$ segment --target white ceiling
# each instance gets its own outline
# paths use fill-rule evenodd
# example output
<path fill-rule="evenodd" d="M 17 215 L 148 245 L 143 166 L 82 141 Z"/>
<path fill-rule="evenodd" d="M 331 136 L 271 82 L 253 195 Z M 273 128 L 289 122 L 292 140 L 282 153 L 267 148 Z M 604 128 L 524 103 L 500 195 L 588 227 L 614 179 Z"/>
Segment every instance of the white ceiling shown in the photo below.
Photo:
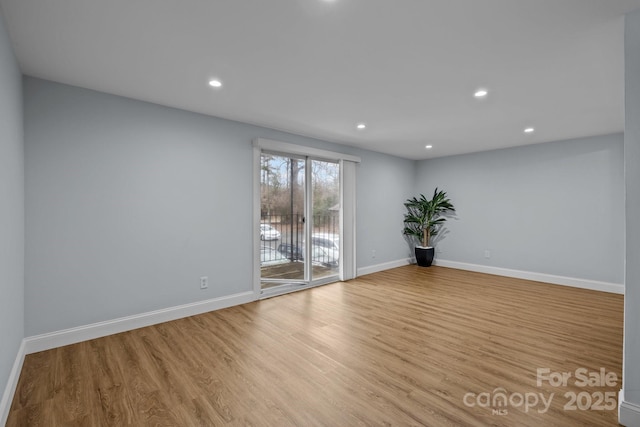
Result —
<path fill-rule="evenodd" d="M 414 159 L 420 159 L 622 131 L 624 118 L 623 55 L 623 14 L 640 6 L 639 0 L 157 0 L 0 0 L 19 64 L 26 75 L 106 92 Z M 485 100 L 475 99 L 472 94 L 481 86 L 491 91 Z M 214 90 L 206 84 L 213 76 L 222 80 L 224 87 Z M 522 129 L 532 125 L 537 131 L 526 136 Z M 369 126 L 361 132 L 354 126 L 361 121 Z M 425 144 L 435 146 L 427 152 Z"/>

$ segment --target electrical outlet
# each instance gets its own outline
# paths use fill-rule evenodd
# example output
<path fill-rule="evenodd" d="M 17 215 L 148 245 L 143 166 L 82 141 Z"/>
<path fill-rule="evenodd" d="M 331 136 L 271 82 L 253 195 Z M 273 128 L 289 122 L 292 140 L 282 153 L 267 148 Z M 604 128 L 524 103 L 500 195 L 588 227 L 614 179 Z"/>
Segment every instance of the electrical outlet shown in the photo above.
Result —
<path fill-rule="evenodd" d="M 375 259 L 376 257 L 376 250 L 372 250 L 371 253 L 371 257 Z"/>
<path fill-rule="evenodd" d="M 488 259 L 491 258 L 491 252 L 489 250 L 485 250 L 484 255 L 484 257 Z"/>
<path fill-rule="evenodd" d="M 208 277 L 206 276 L 204 276 L 200 278 L 200 289 L 207 289 L 208 287 Z"/>

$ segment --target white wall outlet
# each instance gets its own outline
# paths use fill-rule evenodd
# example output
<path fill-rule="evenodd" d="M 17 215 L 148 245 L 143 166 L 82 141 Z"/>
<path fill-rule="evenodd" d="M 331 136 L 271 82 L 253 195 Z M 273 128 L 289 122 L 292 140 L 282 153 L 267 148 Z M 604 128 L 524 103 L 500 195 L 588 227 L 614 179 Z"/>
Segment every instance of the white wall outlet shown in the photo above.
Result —
<path fill-rule="evenodd" d="M 491 258 L 491 252 L 489 250 L 485 250 L 484 253 L 484 257 L 488 259 Z"/>
<path fill-rule="evenodd" d="M 376 250 L 372 250 L 371 253 L 371 258 L 374 258 L 375 260 L 376 256 Z"/>
<path fill-rule="evenodd" d="M 207 289 L 208 287 L 208 277 L 206 276 L 202 276 L 200 279 L 200 289 Z"/>

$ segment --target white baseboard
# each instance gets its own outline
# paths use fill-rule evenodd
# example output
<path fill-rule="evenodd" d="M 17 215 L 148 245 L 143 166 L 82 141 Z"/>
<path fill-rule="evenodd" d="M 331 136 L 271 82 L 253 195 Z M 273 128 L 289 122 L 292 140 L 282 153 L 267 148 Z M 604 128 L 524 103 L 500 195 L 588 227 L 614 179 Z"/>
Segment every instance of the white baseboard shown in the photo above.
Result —
<path fill-rule="evenodd" d="M 435 259 L 434 265 L 489 274 L 542 282 L 580 288 L 607 292 L 619 294 L 624 294 L 624 285 L 620 284 L 604 282 L 539 273 L 488 266 Z"/>
<path fill-rule="evenodd" d="M 33 353 L 106 336 L 156 324 L 246 303 L 257 300 L 255 294 L 251 291 L 168 308 L 97 323 L 39 335 L 27 337 L 23 341 L 26 354 Z"/>
<path fill-rule="evenodd" d="M 405 258 L 407 259 L 402 259 L 398 260 L 370 266 L 359 268 L 357 270 L 357 275 L 360 276 L 374 273 L 402 266 L 408 265 L 413 261 L 409 258 Z"/>
<path fill-rule="evenodd" d="M 640 405 L 633 403 L 625 401 L 624 396 L 624 390 L 621 390 L 619 394 L 618 419 L 618 423 L 624 426 L 631 427 L 640 426 Z"/>
<path fill-rule="evenodd" d="M 6 425 L 10 409 L 20 375 L 26 353 L 25 348 L 26 350 L 25 340 L 23 339 L 20 346 L 6 385 L 4 392 L 0 401 L 0 426 Z"/>

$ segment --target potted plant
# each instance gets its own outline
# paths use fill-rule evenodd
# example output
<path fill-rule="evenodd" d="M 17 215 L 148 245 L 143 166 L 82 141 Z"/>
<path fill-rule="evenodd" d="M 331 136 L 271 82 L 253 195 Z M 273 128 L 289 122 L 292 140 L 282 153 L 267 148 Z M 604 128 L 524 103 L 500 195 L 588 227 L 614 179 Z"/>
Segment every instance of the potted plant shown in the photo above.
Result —
<path fill-rule="evenodd" d="M 446 192 L 440 191 L 436 188 L 432 197 L 429 201 L 422 193 L 419 198 L 414 197 L 407 200 L 404 204 L 408 212 L 404 215 L 404 234 L 415 238 L 419 244 L 415 246 L 415 254 L 418 265 L 427 267 L 432 264 L 434 256 L 434 247 L 429 245 L 432 237 L 437 235 L 440 230 L 441 226 L 446 220 L 445 214 L 455 212 L 455 208 L 447 196 Z"/>

